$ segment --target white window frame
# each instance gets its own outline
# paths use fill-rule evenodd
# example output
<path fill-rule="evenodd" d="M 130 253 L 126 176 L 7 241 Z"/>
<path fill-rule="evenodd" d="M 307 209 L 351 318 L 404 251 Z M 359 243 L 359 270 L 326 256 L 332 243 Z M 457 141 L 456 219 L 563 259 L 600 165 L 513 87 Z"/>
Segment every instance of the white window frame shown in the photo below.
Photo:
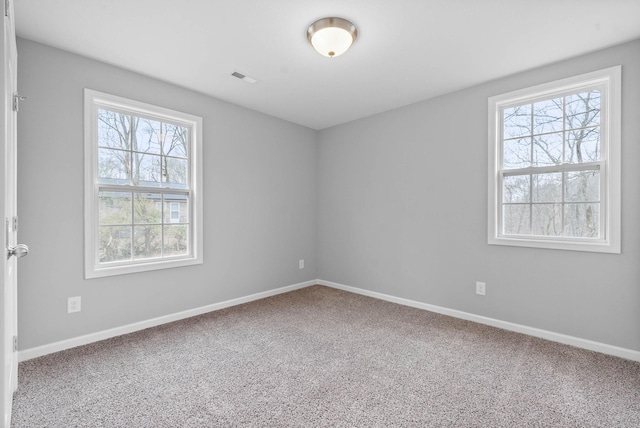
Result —
<path fill-rule="evenodd" d="M 187 266 L 203 263 L 203 241 L 202 237 L 203 223 L 202 180 L 202 118 L 173 110 L 85 88 L 84 93 L 84 128 L 85 174 L 84 178 L 85 196 L 84 202 L 85 220 L 85 279 L 149 271 L 161 269 Z M 113 109 L 141 116 L 155 118 L 182 125 L 190 129 L 189 156 L 189 202 L 190 206 L 189 241 L 190 248 L 187 255 L 168 258 L 133 260 L 119 262 L 99 263 L 98 217 L 99 209 L 99 189 L 97 175 L 98 146 L 97 141 L 97 113 L 99 108 Z"/>
<path fill-rule="evenodd" d="M 528 88 L 490 97 L 488 103 L 488 162 L 488 244 L 501 245 L 609 253 L 621 253 L 621 66 L 616 66 Z M 544 237 L 535 235 L 506 235 L 502 233 L 502 179 L 503 175 L 502 162 L 503 151 L 502 146 L 503 123 L 502 112 L 504 108 L 578 91 L 600 85 L 603 89 L 601 96 L 601 157 L 600 168 L 601 190 L 601 233 L 599 238 Z"/>

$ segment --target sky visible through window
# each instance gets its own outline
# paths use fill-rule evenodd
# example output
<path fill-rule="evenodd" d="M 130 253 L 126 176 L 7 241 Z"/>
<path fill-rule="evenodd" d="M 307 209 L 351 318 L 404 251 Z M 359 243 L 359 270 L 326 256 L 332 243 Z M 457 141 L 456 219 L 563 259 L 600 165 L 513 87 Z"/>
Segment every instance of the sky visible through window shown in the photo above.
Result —
<path fill-rule="evenodd" d="M 98 109 L 98 126 L 97 130 L 98 158 L 97 178 L 99 187 L 99 261 L 103 263 L 187 255 L 189 250 L 189 201 L 188 194 L 189 172 L 188 167 L 189 129 L 183 126 L 106 109 Z"/>
<path fill-rule="evenodd" d="M 502 193 L 503 233 L 509 235 L 561 236 L 587 238 L 600 238 L 600 158 L 601 152 L 600 89 L 591 90 L 505 108 L 502 113 L 502 166 L 503 170 Z"/>

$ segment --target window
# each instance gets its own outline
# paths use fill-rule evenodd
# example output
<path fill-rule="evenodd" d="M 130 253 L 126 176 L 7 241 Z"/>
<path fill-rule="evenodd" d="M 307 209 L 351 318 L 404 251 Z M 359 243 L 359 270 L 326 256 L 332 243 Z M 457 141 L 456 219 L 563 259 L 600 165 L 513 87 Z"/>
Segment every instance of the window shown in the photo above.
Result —
<path fill-rule="evenodd" d="M 180 203 L 175 202 L 171 202 L 170 205 L 170 222 L 173 223 L 179 223 L 180 221 Z"/>
<path fill-rule="evenodd" d="M 489 101 L 489 244 L 617 253 L 620 251 L 620 66 L 493 97 Z"/>
<path fill-rule="evenodd" d="M 202 185 L 201 151 L 202 118 L 90 90 L 85 88 L 85 277 L 89 278 L 175 267 L 202 263 L 202 204 L 200 192 Z"/>

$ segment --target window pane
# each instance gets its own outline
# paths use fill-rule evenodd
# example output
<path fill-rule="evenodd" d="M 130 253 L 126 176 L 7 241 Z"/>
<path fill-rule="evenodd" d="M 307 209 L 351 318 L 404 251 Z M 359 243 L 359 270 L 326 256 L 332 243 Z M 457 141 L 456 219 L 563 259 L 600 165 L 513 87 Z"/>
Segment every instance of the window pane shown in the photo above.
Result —
<path fill-rule="evenodd" d="M 98 109 L 98 119 L 97 128 L 98 146 L 128 150 L 130 149 L 130 136 L 131 132 L 130 115 L 124 114 L 102 109 Z"/>
<path fill-rule="evenodd" d="M 567 204 L 565 208 L 565 235 L 572 237 L 599 238 L 599 224 L 600 220 L 599 216 L 600 208 L 600 203 L 586 203 L 584 204 Z"/>
<path fill-rule="evenodd" d="M 565 202 L 600 202 L 600 172 L 596 170 L 585 171 L 566 172 L 566 181 Z"/>
<path fill-rule="evenodd" d="M 538 134 L 554 132 L 561 132 L 563 129 L 563 113 L 562 98 L 551 99 L 535 103 L 533 107 L 534 112 L 533 117 L 533 133 Z"/>
<path fill-rule="evenodd" d="M 127 260 L 131 259 L 131 226 L 99 226 L 99 258 L 100 262 L 107 262 Z"/>
<path fill-rule="evenodd" d="M 131 197 L 131 193 L 125 192 L 99 192 L 99 225 L 129 225 L 133 222 L 131 216 L 132 210 Z"/>
<path fill-rule="evenodd" d="M 534 137 L 533 154 L 533 167 L 543 166 L 558 165 L 562 163 L 563 151 L 563 142 L 562 133 L 556 133 L 552 134 L 540 135 Z"/>
<path fill-rule="evenodd" d="M 503 113 L 503 139 L 508 139 L 527 135 L 531 135 L 532 131 L 531 120 L 531 104 L 526 104 L 521 106 L 505 109 Z"/>
<path fill-rule="evenodd" d="M 134 136 L 133 150 L 153 154 L 160 154 L 161 146 L 160 147 L 161 122 L 155 120 L 143 118 L 136 118 L 137 127 Z"/>
<path fill-rule="evenodd" d="M 574 130 L 567 132 L 567 146 L 565 154 L 565 163 L 573 163 L 594 162 L 600 160 L 600 127 L 590 128 Z"/>
<path fill-rule="evenodd" d="M 534 174 L 532 180 L 533 180 L 532 193 L 532 202 L 562 202 L 562 173 L 550 173 L 548 174 Z"/>
<path fill-rule="evenodd" d="M 188 196 L 186 195 L 164 194 L 164 223 L 189 223 L 189 215 Z"/>
<path fill-rule="evenodd" d="M 525 168 L 531 166 L 531 154 L 530 137 L 518 139 L 505 140 L 503 144 L 504 149 L 503 152 L 503 167 L 509 169 Z"/>
<path fill-rule="evenodd" d="M 187 152 L 188 132 L 187 128 L 181 126 L 164 123 L 163 154 L 174 157 L 180 157 L 187 158 Z"/>
<path fill-rule="evenodd" d="M 164 157 L 163 174 L 163 185 L 172 188 L 187 189 L 187 171 L 188 163 L 186 159 Z"/>
<path fill-rule="evenodd" d="M 530 205 L 526 204 L 519 204 L 515 205 L 503 205 L 503 233 L 511 235 L 516 234 L 530 234 Z"/>
<path fill-rule="evenodd" d="M 160 224 L 162 216 L 161 205 L 162 198 L 161 194 L 153 193 L 134 193 L 134 222 L 136 225 L 141 224 Z"/>
<path fill-rule="evenodd" d="M 600 90 L 592 90 L 592 91 L 574 94 L 566 97 L 566 125 L 567 129 L 576 129 L 599 125 L 600 123 Z"/>
<path fill-rule="evenodd" d="M 162 157 L 143 153 L 134 153 L 135 158 L 134 161 L 134 185 L 153 187 L 160 185 L 161 158 Z"/>
<path fill-rule="evenodd" d="M 532 234 L 542 236 L 562 236 L 562 204 L 534 204 L 532 207 Z"/>
<path fill-rule="evenodd" d="M 503 180 L 503 202 L 507 203 L 528 202 L 530 201 L 530 175 L 524 175 L 520 176 L 506 176 Z"/>
<path fill-rule="evenodd" d="M 184 255 L 188 254 L 188 225 L 164 225 L 164 255 L 169 256 Z"/>
<path fill-rule="evenodd" d="M 143 226 L 134 226 L 134 259 L 161 257 L 162 253 L 162 226 L 158 225 L 147 225 Z"/>
<path fill-rule="evenodd" d="M 100 148 L 98 151 L 98 183 L 103 184 L 112 184 L 125 185 L 130 184 L 129 180 L 130 172 L 130 152 Z"/>

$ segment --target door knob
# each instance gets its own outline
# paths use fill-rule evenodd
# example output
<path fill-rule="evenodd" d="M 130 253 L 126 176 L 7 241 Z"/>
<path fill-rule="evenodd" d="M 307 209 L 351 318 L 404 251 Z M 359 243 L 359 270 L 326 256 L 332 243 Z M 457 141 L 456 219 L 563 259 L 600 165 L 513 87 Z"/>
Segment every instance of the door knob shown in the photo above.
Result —
<path fill-rule="evenodd" d="M 19 244 L 15 246 L 8 246 L 7 249 L 8 255 L 7 253 L 7 258 L 10 258 L 11 256 L 15 256 L 16 258 L 20 258 L 25 256 L 28 255 L 29 251 L 28 246 L 24 244 Z"/>

